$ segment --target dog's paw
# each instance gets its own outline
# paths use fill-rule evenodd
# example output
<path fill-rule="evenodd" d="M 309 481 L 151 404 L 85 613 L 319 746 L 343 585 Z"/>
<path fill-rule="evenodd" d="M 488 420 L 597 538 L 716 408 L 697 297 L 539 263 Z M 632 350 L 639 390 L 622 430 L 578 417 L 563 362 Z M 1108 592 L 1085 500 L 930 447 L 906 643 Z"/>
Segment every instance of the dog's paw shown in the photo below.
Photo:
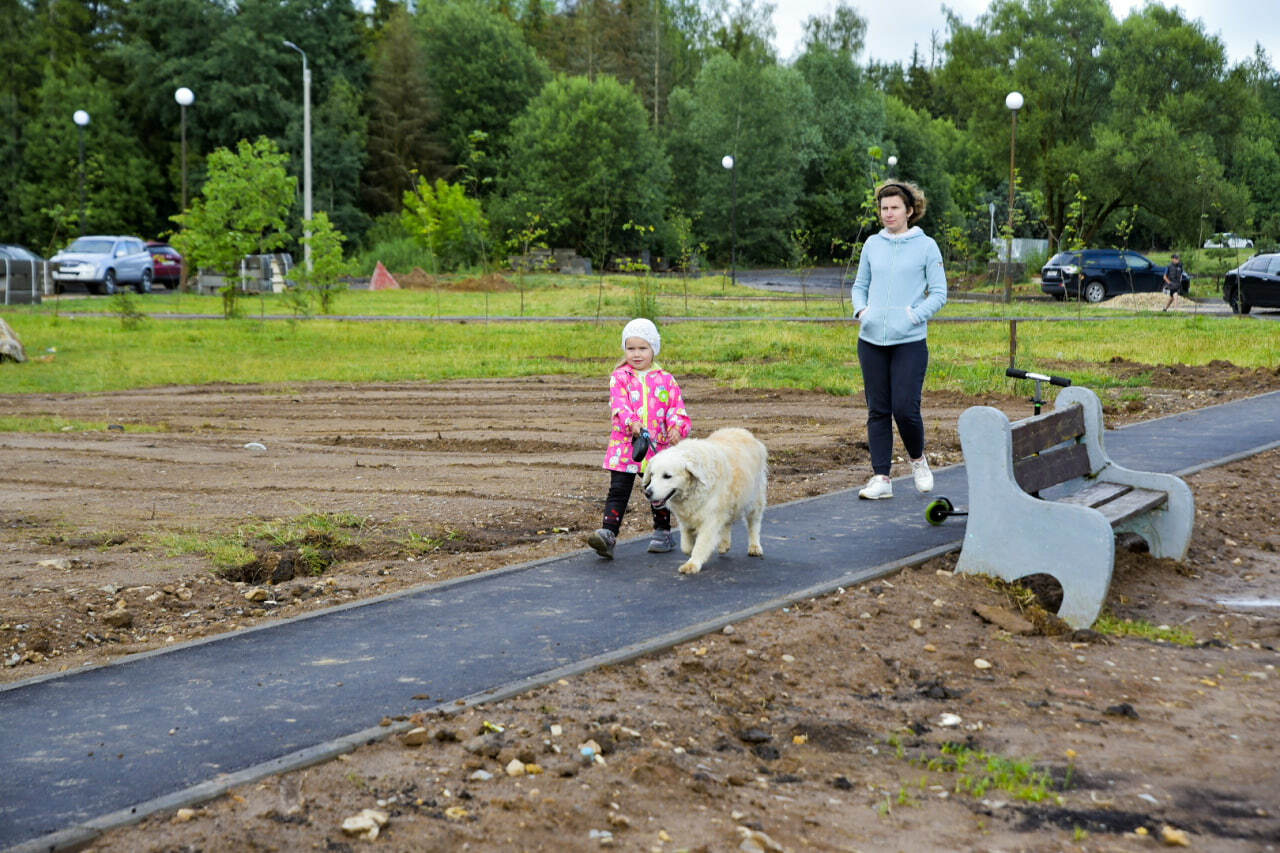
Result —
<path fill-rule="evenodd" d="M 721 540 L 718 546 L 718 554 L 726 554 L 731 548 L 731 541 L 727 538 Z"/>
<path fill-rule="evenodd" d="M 692 561 L 688 561 L 679 567 L 679 572 L 683 574 L 694 574 L 699 573 L 701 569 L 701 565 L 697 564 Z"/>
<path fill-rule="evenodd" d="M 758 557 L 762 557 L 764 556 L 762 547 L 757 544 L 755 545 L 750 545 L 747 552 L 749 556 Z"/>

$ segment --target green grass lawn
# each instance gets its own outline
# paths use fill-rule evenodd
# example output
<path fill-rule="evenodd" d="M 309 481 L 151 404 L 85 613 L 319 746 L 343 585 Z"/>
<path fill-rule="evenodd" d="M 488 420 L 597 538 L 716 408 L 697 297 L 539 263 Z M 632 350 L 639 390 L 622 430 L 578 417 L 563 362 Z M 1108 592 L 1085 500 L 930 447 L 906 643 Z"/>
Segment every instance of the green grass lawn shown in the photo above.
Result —
<path fill-rule="evenodd" d="M 234 319 L 147 319 L 129 328 L 117 316 L 67 316 L 68 300 L 56 314 L 49 305 L 8 307 L 0 311 L 22 340 L 30 360 L 24 364 L 0 363 L 0 393 L 88 392 L 177 384 L 332 381 L 367 382 L 561 374 L 604 377 L 620 356 L 620 317 L 629 317 L 626 289 L 620 289 L 601 310 L 606 319 L 563 322 L 437 322 L 420 310 L 418 321 L 260 320 L 256 314 Z M 1202 364 L 1218 358 L 1246 367 L 1273 367 L 1280 362 L 1280 335 L 1273 324 L 1234 317 L 1108 313 L 1108 322 L 1078 318 L 1077 304 L 998 305 L 950 303 L 939 316 L 973 318 L 930 325 L 931 365 L 926 387 L 975 393 L 1008 388 L 1003 376 L 1009 349 L 1008 311 L 1022 318 L 1018 324 L 1018 365 L 1029 368 L 1063 362 L 1073 365 L 1073 380 L 1099 388 L 1143 381 L 1111 377 L 1106 364 L 1113 358 L 1152 364 Z M 660 361 L 679 376 L 705 375 L 736 387 L 794 387 L 847 395 L 861 390 L 854 326 L 849 322 L 798 322 L 790 320 L 805 303 L 744 300 L 733 320 L 688 320 L 663 322 L 664 345 Z M 377 316 L 410 315 L 406 308 L 429 293 L 352 293 L 342 310 Z M 594 278 L 557 297 L 581 306 L 596 298 Z M 462 293 L 457 298 L 468 316 L 482 316 L 483 293 Z M 826 308 L 838 319 L 839 306 L 829 300 Z M 134 300 L 159 309 L 159 299 Z M 90 303 L 101 310 L 112 304 L 107 299 Z M 196 296 L 172 297 L 193 305 Z M 810 302 L 813 316 L 824 306 Z"/>
<path fill-rule="evenodd" d="M 636 316 L 727 318 L 791 317 L 818 320 L 846 319 L 851 312 L 847 288 L 833 294 L 829 288 L 799 293 L 773 293 L 729 283 L 727 276 L 579 276 L 509 273 L 497 278 L 505 289 L 481 291 L 477 279 L 461 275 L 437 276 L 438 287 L 384 291 L 351 290 L 337 294 L 330 314 L 338 316 L 449 318 L 595 318 Z M 968 295 L 984 297 L 981 301 L 965 301 L 966 294 L 952 289 L 954 301 L 945 308 L 942 316 L 1025 317 L 1094 316 L 1100 309 L 1075 302 L 1019 301 L 1009 304 L 990 299 L 1003 294 L 1003 283 L 978 281 Z M 222 297 L 160 291 L 143 297 L 129 294 L 130 307 L 142 313 L 222 317 Z M 41 315 L 121 312 L 120 301 L 72 294 L 37 306 L 11 306 L 10 310 Z M 241 318 L 292 318 L 298 311 L 284 294 L 245 294 L 238 299 Z M 1040 296 L 1039 284 L 1024 282 L 1013 285 L 1014 297 Z M 1212 288 L 1206 282 L 1192 293 L 1208 294 Z"/>

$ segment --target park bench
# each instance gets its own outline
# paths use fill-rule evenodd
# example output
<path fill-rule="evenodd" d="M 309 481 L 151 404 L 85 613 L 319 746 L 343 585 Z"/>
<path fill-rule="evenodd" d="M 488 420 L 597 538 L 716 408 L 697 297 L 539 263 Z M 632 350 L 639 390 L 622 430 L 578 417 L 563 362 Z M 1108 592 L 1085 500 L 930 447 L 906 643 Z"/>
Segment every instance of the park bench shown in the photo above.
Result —
<path fill-rule="evenodd" d="M 1011 423 L 1001 410 L 983 406 L 970 407 L 959 418 L 959 432 L 969 485 L 967 526 L 957 566 L 959 572 L 984 574 L 1012 581 L 1031 575 L 1048 574 L 1059 582 L 1064 596 L 1057 615 L 1074 628 L 1088 628 L 1096 620 L 1108 590 L 1114 566 L 1115 533 L 1130 532 L 1144 538 L 1152 555 L 1182 560 L 1189 544 L 1194 517 L 1194 498 L 1188 485 L 1175 475 L 1129 470 L 1111 460 L 1104 449 L 1102 408 L 1098 396 L 1086 388 L 1068 387 L 1058 395 L 1054 411 Z"/>

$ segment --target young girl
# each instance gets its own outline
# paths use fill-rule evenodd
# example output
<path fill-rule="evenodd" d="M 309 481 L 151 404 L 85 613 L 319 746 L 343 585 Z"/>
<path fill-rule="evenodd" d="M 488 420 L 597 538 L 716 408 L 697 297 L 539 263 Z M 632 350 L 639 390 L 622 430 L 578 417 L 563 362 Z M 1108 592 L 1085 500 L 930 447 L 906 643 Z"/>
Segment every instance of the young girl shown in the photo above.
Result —
<path fill-rule="evenodd" d="M 636 478 L 648 458 L 688 436 L 691 426 L 677 380 L 653 361 L 662 347 L 657 327 L 648 319 L 638 318 L 627 323 L 622 333 L 623 358 L 610 377 L 612 429 L 603 467 L 611 472 L 610 486 L 606 500 L 602 526 L 585 540 L 602 558 L 611 559 L 621 525 Z M 670 530 L 671 514 L 666 508 L 653 511 L 654 533 L 648 547 L 648 552 L 661 553 L 671 551 L 675 544 Z M 643 430 L 648 430 L 651 439 L 641 462 L 633 459 L 633 441 Z"/>

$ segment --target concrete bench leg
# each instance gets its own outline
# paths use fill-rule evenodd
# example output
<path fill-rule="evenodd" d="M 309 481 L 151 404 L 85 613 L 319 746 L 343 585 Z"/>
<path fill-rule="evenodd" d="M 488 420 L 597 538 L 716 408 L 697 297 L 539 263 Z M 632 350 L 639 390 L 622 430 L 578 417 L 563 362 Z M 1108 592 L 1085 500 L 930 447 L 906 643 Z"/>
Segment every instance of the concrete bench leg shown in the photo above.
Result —
<path fill-rule="evenodd" d="M 1057 615 L 1074 628 L 1088 628 L 1096 620 L 1107 595 L 1114 567 L 1114 536 L 1111 526 L 1099 514 L 1085 508 L 1036 500 L 1019 493 L 1000 506 L 1000 512 L 981 509 L 971 503 L 963 548 L 957 563 L 957 571 L 994 576 L 1011 582 L 1035 574 L 1046 574 L 1055 578 L 1063 589 L 1063 601 Z"/>

